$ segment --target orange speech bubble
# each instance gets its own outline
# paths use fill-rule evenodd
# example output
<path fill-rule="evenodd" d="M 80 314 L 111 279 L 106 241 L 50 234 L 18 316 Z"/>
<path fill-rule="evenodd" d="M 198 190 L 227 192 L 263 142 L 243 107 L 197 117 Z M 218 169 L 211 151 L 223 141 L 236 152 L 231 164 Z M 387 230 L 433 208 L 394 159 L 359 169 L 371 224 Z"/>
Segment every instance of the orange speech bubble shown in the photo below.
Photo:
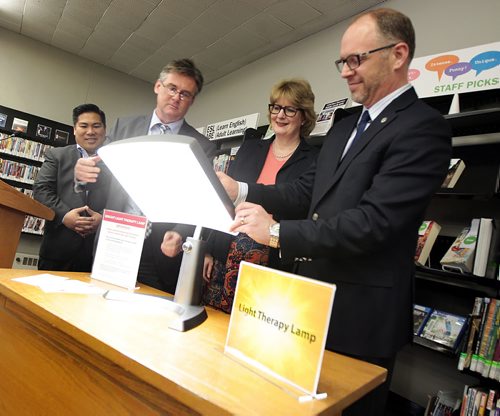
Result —
<path fill-rule="evenodd" d="M 459 57 L 455 55 L 442 55 L 429 60 L 425 66 L 428 71 L 434 71 L 438 73 L 438 79 L 440 80 L 446 68 L 451 65 L 455 64 L 459 62 Z"/>

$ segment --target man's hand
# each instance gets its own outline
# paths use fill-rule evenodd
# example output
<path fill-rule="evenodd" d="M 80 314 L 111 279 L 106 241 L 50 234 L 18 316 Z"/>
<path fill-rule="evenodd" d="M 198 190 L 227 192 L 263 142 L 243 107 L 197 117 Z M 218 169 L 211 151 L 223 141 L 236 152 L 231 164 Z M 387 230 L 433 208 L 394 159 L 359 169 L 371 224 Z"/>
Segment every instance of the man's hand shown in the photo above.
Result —
<path fill-rule="evenodd" d="M 101 170 L 96 164 L 101 161 L 101 158 L 98 156 L 87 158 L 82 158 L 78 159 L 74 169 L 74 176 L 76 180 L 80 182 L 95 183 Z"/>
<path fill-rule="evenodd" d="M 235 201 L 238 196 L 239 186 L 238 182 L 233 179 L 229 176 L 222 172 L 218 171 L 216 173 L 218 177 L 230 198 L 233 202 Z"/>
<path fill-rule="evenodd" d="M 102 216 L 101 214 L 97 212 L 92 210 L 90 207 L 86 207 L 86 211 L 88 216 L 81 217 L 80 221 L 90 218 L 91 220 L 86 223 L 86 228 L 88 232 L 87 234 L 92 234 L 96 232 L 102 220 Z"/>
<path fill-rule="evenodd" d="M 179 254 L 182 250 L 182 236 L 178 233 L 174 231 L 167 231 L 164 236 L 163 241 L 161 245 L 161 250 L 163 254 L 169 257 L 174 257 Z"/>
<path fill-rule="evenodd" d="M 214 260 L 213 256 L 209 254 L 206 254 L 204 260 L 203 275 L 202 275 L 204 280 L 208 283 L 210 281 L 213 268 Z"/>
<path fill-rule="evenodd" d="M 266 245 L 269 245 L 270 240 L 269 227 L 276 222 L 273 218 L 271 214 L 267 213 L 262 206 L 247 202 L 245 202 L 238 205 L 235 210 L 236 214 L 235 219 L 229 231 L 241 232 L 245 233 L 258 243 Z"/>
<path fill-rule="evenodd" d="M 95 233 L 102 219 L 102 215 L 92 210 L 87 206 L 82 206 L 84 207 L 75 208 L 69 211 L 64 217 L 62 223 L 68 228 L 79 234 L 83 237 Z"/>

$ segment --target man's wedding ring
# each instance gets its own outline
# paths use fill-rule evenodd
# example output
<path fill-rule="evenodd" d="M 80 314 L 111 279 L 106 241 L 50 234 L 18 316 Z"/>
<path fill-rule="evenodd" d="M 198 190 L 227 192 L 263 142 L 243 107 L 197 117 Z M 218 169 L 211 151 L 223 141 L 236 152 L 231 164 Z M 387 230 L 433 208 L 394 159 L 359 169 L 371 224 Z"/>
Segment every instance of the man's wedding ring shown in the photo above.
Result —
<path fill-rule="evenodd" d="M 245 225 L 246 222 L 245 219 L 247 217 L 243 216 L 242 216 L 240 220 L 240 224 L 243 225 Z"/>

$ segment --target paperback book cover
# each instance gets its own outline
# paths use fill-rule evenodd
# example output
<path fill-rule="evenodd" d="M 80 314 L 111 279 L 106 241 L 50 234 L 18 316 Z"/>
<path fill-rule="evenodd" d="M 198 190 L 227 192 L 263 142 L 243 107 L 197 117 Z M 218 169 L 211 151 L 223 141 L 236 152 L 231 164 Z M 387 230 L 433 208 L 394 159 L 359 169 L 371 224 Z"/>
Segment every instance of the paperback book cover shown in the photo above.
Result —
<path fill-rule="evenodd" d="M 437 310 L 433 310 L 422 330 L 421 336 L 427 339 L 441 344 L 450 349 L 455 350 L 460 342 L 461 337 L 466 327 L 467 321 L 467 317 L 452 314 Z"/>
<path fill-rule="evenodd" d="M 448 172 L 446 177 L 441 186 L 443 188 L 453 188 L 456 184 L 458 180 L 463 172 L 465 168 L 465 164 L 462 159 L 455 158 L 450 160 Z"/>
<path fill-rule="evenodd" d="M 420 335 L 432 311 L 432 308 L 416 304 L 414 306 L 413 313 L 414 333 L 415 337 Z"/>
<path fill-rule="evenodd" d="M 424 221 L 419 229 L 419 235 L 417 243 L 417 247 L 415 255 L 415 262 L 419 265 L 424 266 L 428 259 L 433 246 L 439 233 L 441 229 L 440 225 L 434 221 Z"/>
<path fill-rule="evenodd" d="M 335 111 L 336 111 L 340 108 L 346 108 L 349 102 L 349 98 L 345 98 L 327 103 L 323 106 L 322 111 L 318 115 L 316 120 L 316 124 L 313 130 L 310 134 L 310 136 L 321 136 L 326 135 L 329 130 L 333 124 Z"/>
<path fill-rule="evenodd" d="M 465 227 L 456 239 L 440 261 L 443 269 L 444 270 L 462 273 L 472 273 L 477 239 L 479 228 L 479 220 L 474 219 L 470 227 Z"/>
<path fill-rule="evenodd" d="M 478 218 L 479 224 L 479 229 L 473 270 L 473 274 L 485 278 L 486 274 L 492 239 L 494 224 L 493 219 L 489 218 Z"/>

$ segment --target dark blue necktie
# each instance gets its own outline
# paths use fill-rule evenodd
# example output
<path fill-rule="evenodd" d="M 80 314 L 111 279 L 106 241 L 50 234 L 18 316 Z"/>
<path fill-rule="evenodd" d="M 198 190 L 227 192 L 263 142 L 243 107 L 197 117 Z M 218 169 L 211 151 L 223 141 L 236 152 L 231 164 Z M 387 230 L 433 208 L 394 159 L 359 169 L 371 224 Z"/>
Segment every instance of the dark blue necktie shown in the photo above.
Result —
<path fill-rule="evenodd" d="M 356 133 L 351 143 L 351 147 L 355 142 L 362 134 L 365 130 L 367 126 L 367 125 L 371 120 L 369 113 L 366 109 L 362 114 L 359 123 L 358 122 Z"/>

